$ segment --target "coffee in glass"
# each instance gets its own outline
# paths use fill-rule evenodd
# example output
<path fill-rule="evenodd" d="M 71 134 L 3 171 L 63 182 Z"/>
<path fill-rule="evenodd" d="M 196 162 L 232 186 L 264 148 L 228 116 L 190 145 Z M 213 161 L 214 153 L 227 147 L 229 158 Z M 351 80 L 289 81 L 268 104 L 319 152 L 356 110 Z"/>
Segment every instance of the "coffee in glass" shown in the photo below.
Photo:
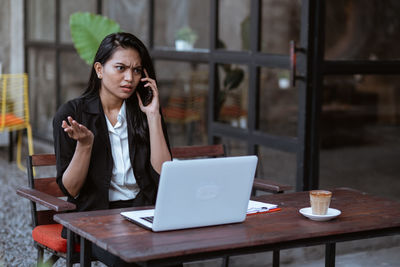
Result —
<path fill-rule="evenodd" d="M 310 191 L 310 202 L 312 210 L 312 214 L 317 215 L 326 215 L 328 209 L 330 204 L 332 193 L 332 192 L 324 190 L 314 190 Z"/>

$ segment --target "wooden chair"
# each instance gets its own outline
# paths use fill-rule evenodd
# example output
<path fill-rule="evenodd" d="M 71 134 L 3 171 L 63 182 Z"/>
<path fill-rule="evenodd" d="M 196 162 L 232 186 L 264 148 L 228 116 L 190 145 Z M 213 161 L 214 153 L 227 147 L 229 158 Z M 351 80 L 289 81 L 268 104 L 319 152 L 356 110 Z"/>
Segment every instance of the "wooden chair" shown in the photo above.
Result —
<path fill-rule="evenodd" d="M 59 188 L 55 177 L 39 178 L 34 177 L 33 168 L 44 166 L 56 166 L 56 158 L 54 154 L 43 154 L 41 155 L 32 155 L 27 157 L 27 164 L 29 188 L 21 187 L 17 189 L 17 194 L 30 200 L 31 206 L 31 213 L 33 228 L 32 235 L 34 244 L 38 251 L 37 262 L 38 266 L 42 264 L 48 265 L 52 265 L 61 257 L 67 259 L 67 266 L 72 266 L 72 264 L 79 261 L 79 245 L 74 243 L 73 238 L 65 239 L 61 237 L 62 226 L 53 221 L 53 215 L 59 212 L 64 212 L 70 210 L 75 210 L 75 205 L 60 198 L 65 196 Z M 44 263 L 44 249 L 53 255 Z M 45 210 L 36 208 L 38 203 L 48 209 Z"/>
<path fill-rule="evenodd" d="M 199 158 L 210 157 L 219 157 L 226 156 L 225 149 L 224 145 L 220 144 L 215 145 L 193 146 L 189 146 L 177 147 L 171 148 L 172 157 L 179 159 Z M 284 192 L 292 189 L 292 187 L 287 185 L 283 185 L 275 182 L 259 178 L 255 178 L 253 184 L 252 195 L 256 195 L 256 191 L 262 191 L 275 194 Z M 273 250 L 273 266 L 279 266 L 280 256 L 280 250 Z M 222 266 L 229 266 L 229 256 L 225 256 L 223 259 Z"/>
<path fill-rule="evenodd" d="M 226 156 L 224 144 L 217 144 L 215 145 L 191 146 L 175 147 L 171 148 L 172 156 L 173 158 L 182 159 L 196 158 L 215 157 L 221 157 Z M 253 196 L 256 191 L 262 191 L 272 193 L 282 193 L 285 191 L 291 190 L 292 188 L 291 186 L 283 185 L 272 181 L 259 178 L 255 178 L 253 185 Z"/>

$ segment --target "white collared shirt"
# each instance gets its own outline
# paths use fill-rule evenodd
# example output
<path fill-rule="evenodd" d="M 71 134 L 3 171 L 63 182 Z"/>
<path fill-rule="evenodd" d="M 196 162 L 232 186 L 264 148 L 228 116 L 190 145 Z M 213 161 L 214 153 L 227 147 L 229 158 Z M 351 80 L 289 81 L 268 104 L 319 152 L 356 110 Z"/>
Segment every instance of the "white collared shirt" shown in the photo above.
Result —
<path fill-rule="evenodd" d="M 114 164 L 109 192 L 109 201 L 125 200 L 134 199 L 139 192 L 139 188 L 136 182 L 131 164 L 129 152 L 128 134 L 126 118 L 126 105 L 124 100 L 117 118 L 117 122 L 114 127 L 106 116 L 106 119 Z"/>

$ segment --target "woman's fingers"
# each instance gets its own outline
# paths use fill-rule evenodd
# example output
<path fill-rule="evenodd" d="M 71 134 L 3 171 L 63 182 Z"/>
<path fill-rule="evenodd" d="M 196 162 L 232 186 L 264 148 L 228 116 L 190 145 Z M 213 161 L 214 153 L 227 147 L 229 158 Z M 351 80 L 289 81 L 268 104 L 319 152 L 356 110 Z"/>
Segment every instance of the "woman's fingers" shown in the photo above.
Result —
<path fill-rule="evenodd" d="M 156 96 L 157 98 L 158 94 L 158 90 L 156 85 L 152 83 L 149 82 L 145 84 L 144 87 L 147 88 L 153 92 L 153 96 Z"/>
<path fill-rule="evenodd" d="M 159 96 L 157 85 L 156 86 L 155 81 L 151 82 L 149 82 L 144 85 L 145 88 L 147 88 L 152 91 L 153 95 L 153 98 L 157 98 L 158 100 L 158 94 Z"/>
<path fill-rule="evenodd" d="M 69 116 L 68 119 L 69 123 L 73 130 L 79 132 L 80 130 L 79 125 L 73 118 Z"/>
<path fill-rule="evenodd" d="M 64 120 L 63 119 L 61 127 L 63 128 L 65 132 L 67 132 L 70 137 L 71 137 L 71 135 L 73 132 L 73 130 L 71 126 Z"/>
<path fill-rule="evenodd" d="M 150 78 L 146 69 L 144 68 L 143 68 L 146 78 Z"/>
<path fill-rule="evenodd" d="M 157 86 L 155 82 L 155 81 L 150 78 L 142 78 L 141 81 L 144 82 L 148 82 L 143 86 L 146 87 L 151 86 L 156 88 Z"/>
<path fill-rule="evenodd" d="M 143 104 L 141 98 L 138 92 L 136 92 L 137 98 L 138 98 L 139 106 L 141 109 L 145 106 Z"/>
<path fill-rule="evenodd" d="M 149 82 L 145 84 L 144 87 L 149 87 L 149 86 L 153 89 L 155 90 L 152 90 L 158 92 L 157 84 L 156 83 L 154 79 L 150 78 L 146 69 L 144 67 L 145 78 L 142 78 L 141 81 L 145 82 L 145 81 Z"/>
<path fill-rule="evenodd" d="M 81 124 L 78 125 L 80 131 L 86 135 L 91 133 L 91 132 L 88 128 Z"/>
<path fill-rule="evenodd" d="M 64 129 L 66 129 L 68 126 L 69 128 L 69 126 L 65 120 L 63 120 L 62 123 L 61 127 Z"/>
<path fill-rule="evenodd" d="M 63 120 L 62 125 L 61 125 L 65 132 L 67 132 L 67 133 L 69 137 L 78 141 L 82 141 L 87 140 L 89 136 L 91 140 L 93 136 L 93 135 L 91 131 L 88 128 L 74 120 L 71 116 L 67 116 L 67 121 Z"/>

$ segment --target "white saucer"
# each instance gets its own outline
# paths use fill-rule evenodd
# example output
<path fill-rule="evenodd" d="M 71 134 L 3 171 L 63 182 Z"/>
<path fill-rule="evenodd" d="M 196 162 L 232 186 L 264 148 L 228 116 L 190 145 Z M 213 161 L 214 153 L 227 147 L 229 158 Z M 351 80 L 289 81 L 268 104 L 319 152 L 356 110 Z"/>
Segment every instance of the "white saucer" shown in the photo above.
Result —
<path fill-rule="evenodd" d="M 329 207 L 326 215 L 316 215 L 312 214 L 311 206 L 306 208 L 303 208 L 298 211 L 304 216 L 312 220 L 317 221 L 327 221 L 332 219 L 335 218 L 341 214 L 341 211 L 336 209 L 330 208 Z"/>

